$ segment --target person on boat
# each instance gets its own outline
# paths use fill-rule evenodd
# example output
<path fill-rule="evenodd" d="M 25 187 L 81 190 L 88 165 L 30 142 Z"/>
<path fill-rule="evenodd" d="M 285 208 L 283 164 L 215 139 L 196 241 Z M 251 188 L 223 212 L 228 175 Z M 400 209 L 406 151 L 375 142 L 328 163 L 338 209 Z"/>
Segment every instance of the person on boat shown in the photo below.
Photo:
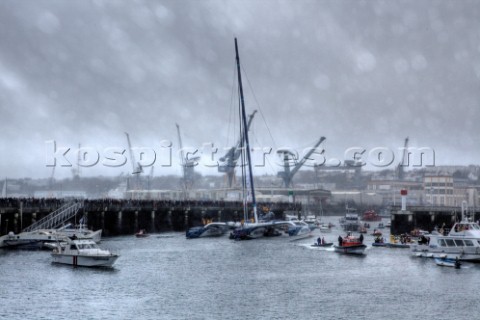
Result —
<path fill-rule="evenodd" d="M 423 234 L 418 241 L 418 245 L 419 244 L 427 245 L 428 244 L 428 240 L 427 239 Z"/>
<path fill-rule="evenodd" d="M 319 245 L 323 244 L 321 243 L 322 241 L 320 237 L 318 237 L 317 242 L 318 246 Z"/>
<path fill-rule="evenodd" d="M 456 269 L 460 268 L 461 264 L 459 260 L 458 255 L 455 259 L 455 268 L 458 268 Z"/>
<path fill-rule="evenodd" d="M 339 235 L 338 240 L 339 246 L 342 246 L 343 242 L 343 238 L 340 236 Z"/>
<path fill-rule="evenodd" d="M 360 243 L 363 243 L 364 237 L 363 239 L 363 234 L 360 234 L 360 238 L 359 236 Z"/>
<path fill-rule="evenodd" d="M 322 241 L 322 245 L 325 244 L 325 240 L 323 236 L 321 240 Z"/>

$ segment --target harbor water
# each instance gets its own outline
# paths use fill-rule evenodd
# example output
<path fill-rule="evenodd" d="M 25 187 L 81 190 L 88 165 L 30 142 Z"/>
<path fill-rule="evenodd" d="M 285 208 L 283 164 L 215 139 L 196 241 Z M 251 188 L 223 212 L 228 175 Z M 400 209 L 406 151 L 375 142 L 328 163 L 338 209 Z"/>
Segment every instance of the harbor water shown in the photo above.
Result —
<path fill-rule="evenodd" d="M 478 293 L 480 286 L 480 265 L 464 263 L 461 269 L 436 266 L 432 259 L 412 257 L 408 249 L 370 247 L 373 238 L 367 234 L 364 242 L 369 245 L 366 255 L 362 257 L 337 254 L 331 249 L 310 247 L 315 238 L 290 242 L 278 239 L 243 241 L 232 241 L 227 237 L 186 240 L 184 233 L 159 233 L 146 238 L 136 238 L 132 235 L 104 239 L 100 245 L 121 255 L 112 269 L 77 268 L 52 264 L 49 251 L 0 251 L 0 318 L 12 320 L 21 319 L 256 319 L 459 319 L 477 319 L 479 310 Z M 342 231 L 334 228 L 333 232 L 324 235 L 327 241 L 334 241 Z M 316 229 L 314 238 L 320 233 Z"/>

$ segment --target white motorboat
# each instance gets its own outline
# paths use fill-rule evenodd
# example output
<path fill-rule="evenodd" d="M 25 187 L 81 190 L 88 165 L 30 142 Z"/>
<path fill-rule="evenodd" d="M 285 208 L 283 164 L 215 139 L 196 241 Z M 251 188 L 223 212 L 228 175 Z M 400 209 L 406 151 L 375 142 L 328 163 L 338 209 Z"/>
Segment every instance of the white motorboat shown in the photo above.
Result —
<path fill-rule="evenodd" d="M 461 264 L 459 260 L 457 259 L 439 258 L 434 258 L 436 265 L 440 266 L 449 267 L 453 267 L 459 269 L 461 266 Z"/>
<path fill-rule="evenodd" d="M 353 231 L 358 231 L 360 227 L 359 216 L 355 209 L 353 208 L 349 208 L 347 205 L 346 209 L 346 213 L 345 216 L 342 220 L 341 225 L 344 231 L 348 231 L 346 232 Z"/>
<path fill-rule="evenodd" d="M 65 264 L 74 266 L 95 267 L 112 267 L 116 260 L 118 259 L 119 255 L 111 253 L 109 250 L 102 249 L 92 240 L 71 240 L 65 244 L 61 244 L 51 252 L 53 263 Z"/>
<path fill-rule="evenodd" d="M 480 262 L 480 227 L 477 223 L 471 222 L 465 219 L 460 222 L 456 223 L 447 235 L 437 234 L 431 234 L 427 236 L 422 236 L 416 244 L 411 245 L 411 251 L 412 255 L 419 257 L 436 258 L 457 259 L 464 261 Z"/>

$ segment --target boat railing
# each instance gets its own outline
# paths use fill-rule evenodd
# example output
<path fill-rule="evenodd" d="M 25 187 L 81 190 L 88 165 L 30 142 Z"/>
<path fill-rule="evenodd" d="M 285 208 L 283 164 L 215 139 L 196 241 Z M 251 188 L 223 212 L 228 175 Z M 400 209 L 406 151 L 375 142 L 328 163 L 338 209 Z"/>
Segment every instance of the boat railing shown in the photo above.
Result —
<path fill-rule="evenodd" d="M 23 232 L 29 232 L 41 229 L 52 229 L 57 228 L 63 224 L 68 220 L 75 216 L 79 209 L 83 208 L 83 201 L 79 201 L 77 202 L 70 202 L 64 205 L 55 211 L 53 212 L 29 226 L 24 229 L 23 228 Z"/>

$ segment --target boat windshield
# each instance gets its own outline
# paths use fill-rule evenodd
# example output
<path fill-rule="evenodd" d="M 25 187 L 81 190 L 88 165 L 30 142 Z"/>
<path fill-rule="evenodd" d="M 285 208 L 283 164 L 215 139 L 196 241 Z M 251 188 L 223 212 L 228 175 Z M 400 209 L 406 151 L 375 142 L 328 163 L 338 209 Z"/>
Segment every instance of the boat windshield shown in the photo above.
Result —
<path fill-rule="evenodd" d="M 456 231 L 454 232 L 459 232 L 467 230 L 480 230 L 480 226 L 478 224 L 474 223 L 460 223 L 456 225 L 454 229 Z"/>
<path fill-rule="evenodd" d="M 92 243 L 93 244 L 88 243 L 84 243 L 86 244 L 78 244 L 78 249 L 96 249 L 97 247 L 97 245 Z"/>

